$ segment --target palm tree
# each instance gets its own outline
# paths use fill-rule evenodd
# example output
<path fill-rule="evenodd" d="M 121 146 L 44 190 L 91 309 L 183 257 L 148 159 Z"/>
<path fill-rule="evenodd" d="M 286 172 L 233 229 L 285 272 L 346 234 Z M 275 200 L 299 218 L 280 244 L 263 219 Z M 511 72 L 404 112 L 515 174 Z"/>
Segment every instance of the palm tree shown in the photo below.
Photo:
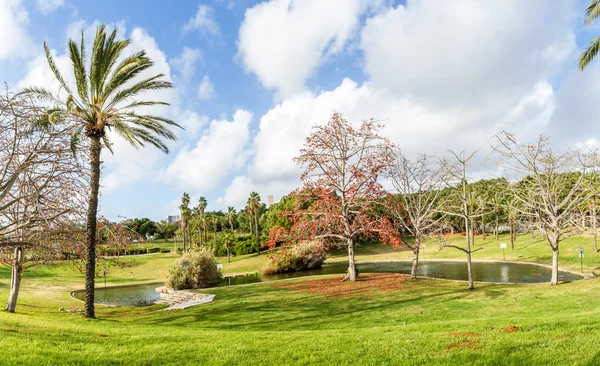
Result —
<path fill-rule="evenodd" d="M 183 251 L 186 251 L 188 248 L 189 235 L 188 234 L 188 221 L 191 215 L 191 211 L 189 207 L 190 197 L 188 193 L 184 192 L 182 198 L 182 203 L 180 206 L 180 211 L 181 219 L 180 219 L 182 235 L 183 247 Z"/>
<path fill-rule="evenodd" d="M 94 299 L 95 254 L 98 198 L 100 173 L 100 157 L 103 144 L 112 152 L 107 130 L 111 130 L 137 148 L 149 144 L 168 154 L 168 148 L 162 139 L 177 140 L 175 135 L 167 126 L 179 126 L 171 120 L 157 116 L 137 113 L 139 108 L 160 105 L 169 105 L 164 102 L 138 99 L 139 95 L 147 91 L 172 88 L 172 84 L 164 80 L 161 74 L 139 80 L 134 80 L 142 72 L 152 67 L 153 63 L 143 51 L 124 57 L 120 57 L 125 48 L 130 44 L 130 40 L 116 40 L 116 29 L 107 37 L 104 24 L 97 29 L 88 70 L 86 70 L 86 58 L 83 31 L 80 46 L 70 39 L 68 43 L 70 59 L 72 63 L 74 78 L 76 82 L 75 89 L 71 89 L 58 69 L 46 43 L 44 45 L 48 64 L 66 98 L 47 89 L 36 87 L 25 88 L 21 93 L 34 97 L 50 105 L 44 117 L 35 123 L 40 127 L 45 127 L 59 122 L 72 125 L 71 149 L 75 150 L 83 137 L 89 139 L 90 166 L 91 170 L 89 203 L 87 213 L 85 303 L 85 317 L 95 318 Z"/>
<path fill-rule="evenodd" d="M 259 239 L 258 220 L 258 214 L 261 202 L 261 198 L 257 192 L 252 192 L 247 202 L 247 204 L 252 214 L 254 221 L 254 228 L 256 239 L 256 244 L 258 251 L 259 256 L 260 254 L 260 243 Z"/>
<path fill-rule="evenodd" d="M 201 246 L 203 241 L 203 239 L 202 241 L 203 235 L 203 231 L 205 231 L 205 223 L 204 216 L 207 205 L 207 201 L 205 197 L 201 196 L 199 199 L 198 205 L 197 207 L 199 215 L 200 231 L 200 240 Z"/>
<path fill-rule="evenodd" d="M 233 233 L 229 231 L 228 231 L 224 233 L 223 239 L 227 254 L 227 259 L 229 263 L 230 261 L 230 257 L 231 245 L 233 241 Z"/>
<path fill-rule="evenodd" d="M 600 50 L 600 36 L 592 40 L 588 48 L 581 54 L 579 62 L 579 69 L 583 71 L 588 65 L 597 55 Z M 600 18 L 600 0 L 591 0 L 585 12 L 586 16 L 584 22 L 586 26 L 590 26 L 594 21 Z"/>
<path fill-rule="evenodd" d="M 230 206 L 228 209 L 227 216 L 231 231 L 232 231 L 233 235 L 235 235 L 234 233 L 234 229 L 233 225 L 236 212 L 235 208 Z"/>

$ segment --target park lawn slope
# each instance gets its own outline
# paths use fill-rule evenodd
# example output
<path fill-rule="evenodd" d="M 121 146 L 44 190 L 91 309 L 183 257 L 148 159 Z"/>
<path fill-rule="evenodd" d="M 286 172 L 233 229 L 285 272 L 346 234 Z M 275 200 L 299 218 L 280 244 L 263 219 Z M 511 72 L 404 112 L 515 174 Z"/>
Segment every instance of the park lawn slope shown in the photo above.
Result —
<path fill-rule="evenodd" d="M 179 311 L 158 311 L 162 306 L 118 308 L 98 307 L 99 320 L 85 320 L 78 314 L 60 313 L 52 299 L 43 304 L 26 294 L 16 314 L 0 313 L 0 344 L 3 362 L 13 364 L 46 364 L 69 363 L 94 364 L 120 363 L 125 364 L 195 363 L 226 364 L 501 364 L 594 364 L 600 361 L 599 345 L 600 313 L 597 296 L 600 280 L 578 281 L 553 287 L 546 285 L 478 285 L 474 291 L 467 291 L 464 283 L 432 280 L 412 280 L 400 275 L 366 275 L 356 284 L 338 282 L 339 276 L 208 290 L 217 295 L 213 303 Z"/>

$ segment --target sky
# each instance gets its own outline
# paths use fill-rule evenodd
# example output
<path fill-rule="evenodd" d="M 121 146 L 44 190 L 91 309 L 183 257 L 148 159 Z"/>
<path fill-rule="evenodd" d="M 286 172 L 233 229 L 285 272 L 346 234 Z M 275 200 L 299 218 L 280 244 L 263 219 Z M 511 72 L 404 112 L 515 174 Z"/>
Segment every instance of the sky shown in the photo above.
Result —
<path fill-rule="evenodd" d="M 600 22 L 590 27 L 582 26 L 586 0 L 450 0 L 272 0 L 268 1 L 230 0 L 196 1 L 120 0 L 86 1 L 64 0 L 0 0 L 0 79 L 14 90 L 33 85 L 58 88 L 44 58 L 43 41 L 47 42 L 64 74 L 72 73 L 66 51 L 68 38 L 92 44 L 97 25 L 103 24 L 118 31 L 118 37 L 132 40 L 127 53 L 144 49 L 154 62 L 152 74 L 163 73 L 176 87 L 147 96 L 171 103 L 151 110 L 183 125 L 167 156 L 151 147 L 137 150 L 114 137 L 113 155 L 103 150 L 100 213 L 110 219 L 145 217 L 158 220 L 177 213 L 182 192 L 190 192 L 193 206 L 200 195 L 208 199 L 208 210 L 226 210 L 228 206 L 243 208 L 251 191 L 257 191 L 265 202 L 270 194 L 278 199 L 300 185 L 301 168 L 292 163 L 313 125 L 324 124 L 335 110 L 357 125 L 364 118 L 374 118 L 385 123 L 383 134 L 399 145 L 408 156 L 420 153 L 443 155 L 449 150 L 468 151 L 482 148 L 472 169 L 473 177 L 492 177 L 499 172 L 489 154 L 494 135 L 506 129 L 527 142 L 544 133 L 558 149 L 599 146 L 600 58 L 581 73 L 577 68 L 578 57 L 590 40 L 600 35 Z"/>

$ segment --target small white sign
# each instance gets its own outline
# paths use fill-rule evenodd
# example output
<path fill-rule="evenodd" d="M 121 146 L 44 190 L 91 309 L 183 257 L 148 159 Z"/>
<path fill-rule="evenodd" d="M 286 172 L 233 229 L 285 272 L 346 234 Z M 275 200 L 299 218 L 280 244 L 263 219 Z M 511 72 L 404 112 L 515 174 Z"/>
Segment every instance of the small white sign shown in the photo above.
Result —
<path fill-rule="evenodd" d="M 500 246 L 503 250 L 504 249 L 507 247 L 506 243 L 501 243 Z"/>
<path fill-rule="evenodd" d="M 217 268 L 220 269 L 224 268 L 223 267 L 223 264 L 219 264 L 221 263 L 217 264 Z"/>

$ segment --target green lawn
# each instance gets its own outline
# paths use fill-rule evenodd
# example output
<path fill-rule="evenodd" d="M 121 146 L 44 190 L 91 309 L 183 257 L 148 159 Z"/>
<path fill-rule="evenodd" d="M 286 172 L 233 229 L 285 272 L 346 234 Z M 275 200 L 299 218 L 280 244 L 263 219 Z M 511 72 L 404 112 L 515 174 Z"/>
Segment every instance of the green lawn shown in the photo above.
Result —
<path fill-rule="evenodd" d="M 598 300 L 599 279 L 572 282 L 553 287 L 546 285 L 477 285 L 475 291 L 467 291 L 465 283 L 433 280 L 411 281 L 403 276 L 365 276 L 356 284 L 340 284 L 339 276 L 208 290 L 217 295 L 213 303 L 179 311 L 161 312 L 162 305 L 138 308 L 113 308 L 97 306 L 98 321 L 83 319 L 81 315 L 59 312 L 59 308 L 81 308 L 83 304 L 69 297 L 68 291 L 82 287 L 83 276 L 72 269 L 55 266 L 39 268 L 25 273 L 22 294 L 16 314 L 0 312 L 0 364 L 199 364 L 398 364 L 443 364 L 600 365 L 600 304 Z M 177 257 L 173 253 L 126 257 L 127 268 L 109 268 L 108 285 L 164 280 L 168 266 Z M 579 270 L 576 247 L 585 246 L 584 271 L 599 270 L 600 260 L 591 251 L 591 244 L 588 238 L 573 238 L 561 248 L 561 267 Z M 506 250 L 507 259 L 549 263 L 551 252 L 545 244 L 527 237 L 520 237 L 515 251 Z M 358 260 L 409 259 L 411 253 L 379 245 L 366 245 L 358 249 Z M 224 267 L 225 274 L 256 271 L 269 256 L 253 254 L 236 258 Z M 475 245 L 485 248 L 474 255 L 475 259 L 502 259 L 502 252 L 495 240 L 484 242 L 479 238 Z M 431 243 L 426 246 L 425 259 L 463 258 L 464 254 L 451 248 L 440 251 Z M 0 267 L 0 304 L 7 301 L 10 272 Z M 344 260 L 344 251 L 334 251 L 328 261 Z"/>

